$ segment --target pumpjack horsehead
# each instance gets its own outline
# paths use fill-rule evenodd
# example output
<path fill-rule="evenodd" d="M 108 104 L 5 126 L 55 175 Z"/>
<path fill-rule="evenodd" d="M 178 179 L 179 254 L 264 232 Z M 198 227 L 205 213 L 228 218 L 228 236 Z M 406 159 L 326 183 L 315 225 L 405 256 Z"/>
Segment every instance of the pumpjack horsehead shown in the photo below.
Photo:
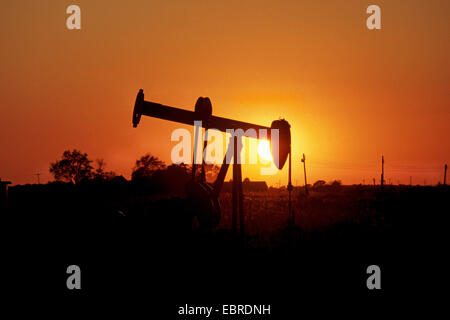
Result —
<path fill-rule="evenodd" d="M 238 149 L 242 147 L 242 137 L 260 138 L 260 132 L 266 133 L 263 138 L 269 139 L 274 163 L 280 171 L 283 167 L 289 155 L 289 171 L 287 188 L 289 192 L 289 211 L 288 224 L 293 222 L 291 203 L 291 193 L 292 189 L 291 178 L 291 139 L 289 123 L 285 119 L 272 121 L 271 128 L 255 124 L 219 117 L 212 115 L 212 105 L 209 98 L 199 97 L 195 105 L 195 111 L 190 111 L 144 100 L 144 94 L 141 88 L 137 95 L 134 107 L 132 119 L 133 127 L 137 127 L 142 115 L 171 121 L 188 125 L 195 125 L 195 121 L 201 121 L 201 125 L 205 130 L 205 136 L 208 130 L 214 129 L 223 132 L 240 129 L 241 135 L 233 135 L 230 140 L 224 160 L 214 184 L 209 184 L 205 180 L 204 158 L 202 162 L 200 177 L 196 177 L 196 164 L 195 160 L 199 126 L 195 126 L 194 157 L 192 168 L 192 178 L 186 187 L 186 196 L 196 202 L 196 216 L 201 227 L 208 228 L 215 228 L 220 223 L 221 212 L 218 199 L 229 165 L 227 154 L 233 156 L 232 211 L 232 228 L 237 232 L 237 218 L 239 212 L 239 231 L 244 234 L 244 221 L 243 198 L 240 153 Z M 278 139 L 272 139 L 272 129 L 278 129 Z M 207 139 L 205 138 L 202 155 L 207 145 Z"/>

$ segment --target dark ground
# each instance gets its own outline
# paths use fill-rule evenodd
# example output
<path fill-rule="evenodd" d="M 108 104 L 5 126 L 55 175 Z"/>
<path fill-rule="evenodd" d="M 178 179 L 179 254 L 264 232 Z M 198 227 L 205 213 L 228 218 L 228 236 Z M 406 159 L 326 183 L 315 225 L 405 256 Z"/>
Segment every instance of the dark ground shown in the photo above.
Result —
<path fill-rule="evenodd" d="M 231 303 L 272 305 L 272 319 L 291 319 L 300 317 L 306 309 L 312 309 L 317 316 L 329 311 L 334 302 L 343 310 L 355 310 L 363 305 L 370 314 L 388 305 L 408 308 L 421 306 L 411 302 L 425 295 L 434 295 L 438 287 L 444 287 L 443 280 L 447 271 L 445 260 L 448 253 L 443 241 L 445 233 L 444 217 L 448 214 L 449 189 L 440 187 L 391 188 L 383 191 L 367 187 L 342 187 L 337 190 L 319 190 L 306 197 L 296 190 L 294 200 L 296 227 L 286 228 L 286 195 L 281 191 L 246 195 L 247 236 L 243 237 L 231 231 L 229 195 L 222 195 L 223 219 L 218 229 L 211 231 L 186 228 L 190 221 L 185 217 L 186 202 L 181 198 L 169 200 L 157 195 L 149 197 L 131 185 L 87 185 L 52 184 L 37 186 L 16 186 L 10 188 L 10 208 L 3 213 L 2 232 L 4 251 L 2 264 L 6 269 L 3 275 L 7 285 L 3 287 L 10 299 L 38 298 L 47 301 L 61 301 L 71 306 L 102 305 L 100 301 L 108 301 L 109 310 L 123 306 L 126 302 L 143 303 L 150 313 L 163 312 L 161 319 L 176 318 L 177 307 L 184 304 L 209 305 Z M 66 267 L 72 264 L 80 265 L 82 272 L 82 291 L 69 291 L 66 287 Z M 381 290 L 368 290 L 366 286 L 366 268 L 373 263 L 381 268 Z M 403 298 L 408 299 L 409 307 L 401 305 Z M 248 316 L 239 319 L 254 319 Z"/>

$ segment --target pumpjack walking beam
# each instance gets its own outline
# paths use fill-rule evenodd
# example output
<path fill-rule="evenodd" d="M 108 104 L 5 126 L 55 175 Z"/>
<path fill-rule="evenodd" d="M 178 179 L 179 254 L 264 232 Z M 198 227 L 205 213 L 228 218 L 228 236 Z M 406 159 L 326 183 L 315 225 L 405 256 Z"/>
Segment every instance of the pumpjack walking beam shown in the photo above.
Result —
<path fill-rule="evenodd" d="M 153 102 L 145 101 L 142 88 L 137 95 L 133 117 L 133 127 L 137 127 L 140 121 L 141 115 L 158 118 L 171 121 L 189 125 L 193 125 L 195 121 L 201 120 L 197 112 L 190 111 L 183 109 L 168 106 Z M 208 124 L 203 122 L 202 123 L 203 128 L 209 127 L 224 132 L 230 129 L 242 129 L 244 132 L 243 136 L 248 137 L 254 137 L 246 130 L 253 129 L 256 131 L 257 138 L 259 138 L 260 130 L 266 130 L 268 139 L 270 139 L 270 127 L 224 118 L 211 115 L 208 120 Z"/>

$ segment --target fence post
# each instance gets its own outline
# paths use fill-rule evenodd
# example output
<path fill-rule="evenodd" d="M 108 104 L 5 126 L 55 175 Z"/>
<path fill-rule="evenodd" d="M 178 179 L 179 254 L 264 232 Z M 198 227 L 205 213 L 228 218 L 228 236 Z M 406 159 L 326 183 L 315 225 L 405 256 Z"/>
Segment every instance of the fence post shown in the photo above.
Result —
<path fill-rule="evenodd" d="M 446 186 L 446 180 L 447 168 L 447 164 L 445 164 L 444 169 L 444 178 L 443 185 Z"/>

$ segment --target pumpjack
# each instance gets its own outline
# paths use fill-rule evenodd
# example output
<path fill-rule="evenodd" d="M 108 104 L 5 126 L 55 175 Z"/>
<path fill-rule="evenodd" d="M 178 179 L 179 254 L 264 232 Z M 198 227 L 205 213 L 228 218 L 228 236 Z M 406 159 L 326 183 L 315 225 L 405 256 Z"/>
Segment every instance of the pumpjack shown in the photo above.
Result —
<path fill-rule="evenodd" d="M 271 150 L 275 166 L 281 171 L 289 155 L 289 179 L 287 188 L 289 192 L 289 215 L 288 222 L 292 222 L 291 193 L 292 189 L 291 178 L 291 136 L 289 123 L 283 119 L 273 121 L 270 127 L 219 117 L 212 115 L 212 105 L 209 98 L 199 97 L 196 103 L 194 111 L 164 105 L 144 100 L 144 94 L 141 88 L 136 96 L 132 118 L 133 127 L 137 127 L 140 122 L 142 115 L 171 121 L 188 125 L 196 125 L 193 123 L 199 120 L 207 135 L 207 130 L 218 130 L 222 132 L 229 130 L 235 130 L 242 129 L 241 134 L 232 136 L 228 145 L 226 154 L 217 177 L 213 184 L 207 183 L 205 177 L 204 158 L 202 162 L 200 176 L 196 176 L 196 150 L 194 150 L 194 160 L 192 166 L 192 178 L 185 188 L 187 197 L 196 202 L 196 217 L 201 227 L 208 228 L 213 228 L 219 225 L 221 214 L 218 198 L 222 188 L 229 166 L 227 159 L 227 153 L 230 160 L 230 153 L 233 159 L 232 200 L 232 229 L 237 232 L 239 214 L 239 231 L 244 235 L 244 212 L 240 153 L 242 145 L 242 137 L 260 138 L 260 133 L 264 132 L 271 143 Z M 195 126 L 194 149 L 197 145 L 199 127 Z M 272 139 L 272 132 L 276 128 L 278 139 Z M 207 140 L 203 145 L 203 152 L 207 146 Z"/>

